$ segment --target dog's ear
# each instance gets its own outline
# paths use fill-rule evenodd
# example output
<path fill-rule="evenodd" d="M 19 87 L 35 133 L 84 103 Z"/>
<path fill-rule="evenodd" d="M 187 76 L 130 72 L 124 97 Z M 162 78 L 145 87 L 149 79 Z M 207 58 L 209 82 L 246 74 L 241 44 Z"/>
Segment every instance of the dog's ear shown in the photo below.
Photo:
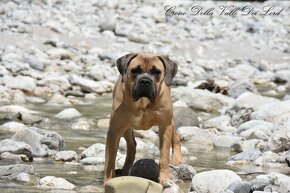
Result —
<path fill-rule="evenodd" d="M 168 56 L 158 56 L 158 57 L 162 62 L 164 66 L 165 70 L 165 76 L 164 80 L 167 86 L 170 86 L 172 83 L 172 81 L 176 74 L 178 69 L 178 67 L 176 63 L 170 59 L 169 58 Z"/>
<path fill-rule="evenodd" d="M 131 61 L 131 60 L 137 56 L 137 54 L 129 53 L 131 54 L 128 54 L 119 58 L 116 62 L 118 70 L 122 76 L 122 82 L 124 82 L 124 78 L 127 72 L 128 65 Z"/>

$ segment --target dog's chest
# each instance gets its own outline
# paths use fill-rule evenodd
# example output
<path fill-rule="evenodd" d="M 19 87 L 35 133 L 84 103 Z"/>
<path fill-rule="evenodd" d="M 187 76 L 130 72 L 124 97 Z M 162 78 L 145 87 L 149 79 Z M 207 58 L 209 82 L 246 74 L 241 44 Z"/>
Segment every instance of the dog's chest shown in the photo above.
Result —
<path fill-rule="evenodd" d="M 132 121 L 131 119 L 132 127 L 135 129 L 140 129 L 144 130 L 149 129 L 153 126 L 158 124 L 159 120 L 162 119 L 162 115 L 166 112 L 166 109 L 162 108 L 161 108 L 157 110 L 141 110 L 133 116 Z"/>

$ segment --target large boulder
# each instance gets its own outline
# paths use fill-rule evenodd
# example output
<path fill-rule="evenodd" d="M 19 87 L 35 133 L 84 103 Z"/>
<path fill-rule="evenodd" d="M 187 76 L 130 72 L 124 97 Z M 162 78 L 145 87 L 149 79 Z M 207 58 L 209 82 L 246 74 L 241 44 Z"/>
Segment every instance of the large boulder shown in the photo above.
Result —
<path fill-rule="evenodd" d="M 26 143 L 30 145 L 32 148 L 32 152 L 33 156 L 38 156 L 42 157 L 54 154 L 58 151 L 62 150 L 64 147 L 64 140 L 62 136 L 55 132 L 49 131 L 34 127 L 28 127 L 27 129 L 20 131 L 16 132 L 11 138 L 13 140 Z"/>
<path fill-rule="evenodd" d="M 212 171 L 208 171 L 199 173 L 194 176 L 192 180 L 192 189 L 198 193 L 217 193 L 226 190 L 229 185 L 235 181 L 242 181 L 240 177 L 235 173 L 233 171 L 227 170 L 214 170 Z"/>

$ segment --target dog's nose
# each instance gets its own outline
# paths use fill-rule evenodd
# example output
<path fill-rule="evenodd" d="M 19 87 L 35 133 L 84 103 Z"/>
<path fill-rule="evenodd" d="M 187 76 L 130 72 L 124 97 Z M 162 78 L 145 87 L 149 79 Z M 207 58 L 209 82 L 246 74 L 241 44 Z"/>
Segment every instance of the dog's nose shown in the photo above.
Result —
<path fill-rule="evenodd" d="M 139 80 L 140 84 L 145 87 L 151 86 L 150 85 L 152 82 L 153 81 L 147 78 L 143 78 Z"/>

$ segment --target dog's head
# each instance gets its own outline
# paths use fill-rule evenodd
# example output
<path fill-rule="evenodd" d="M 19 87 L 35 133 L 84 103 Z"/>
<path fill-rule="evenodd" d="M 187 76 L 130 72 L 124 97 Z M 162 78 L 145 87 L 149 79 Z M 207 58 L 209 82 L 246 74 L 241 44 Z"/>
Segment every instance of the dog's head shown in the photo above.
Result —
<path fill-rule="evenodd" d="M 122 82 L 125 82 L 129 87 L 130 85 L 133 100 L 136 101 L 142 97 L 146 97 L 153 103 L 156 97 L 159 88 L 164 82 L 168 86 L 170 86 L 175 75 L 176 75 L 178 67 L 176 63 L 171 60 L 166 56 L 163 56 L 150 53 L 131 53 L 133 54 L 128 54 L 122 57 L 117 60 L 117 67 L 122 77 Z"/>

